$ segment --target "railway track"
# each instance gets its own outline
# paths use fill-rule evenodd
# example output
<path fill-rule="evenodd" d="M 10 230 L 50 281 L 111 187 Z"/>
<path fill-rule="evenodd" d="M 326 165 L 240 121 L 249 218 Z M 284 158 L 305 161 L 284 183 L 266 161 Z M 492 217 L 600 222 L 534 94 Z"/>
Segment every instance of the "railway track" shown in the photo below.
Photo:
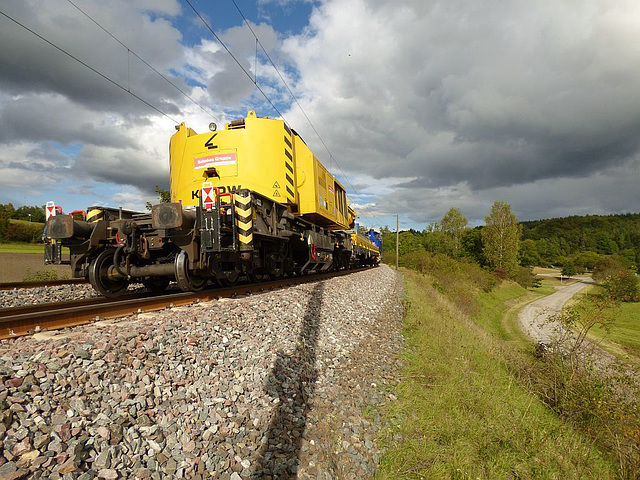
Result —
<path fill-rule="evenodd" d="M 161 310 L 168 307 L 189 305 L 197 301 L 206 301 L 223 297 L 229 297 L 291 286 L 359 272 L 369 267 L 337 272 L 315 274 L 225 288 L 210 289 L 200 292 L 186 292 L 159 294 L 147 293 L 127 296 L 116 299 L 107 299 L 102 297 L 63 302 L 48 303 L 0 309 L 0 339 L 12 338 L 40 331 L 55 330 L 89 323 L 97 318 L 114 318 L 138 313 Z"/>
<path fill-rule="evenodd" d="M 50 280 L 46 281 L 24 282 L 14 282 L 0 283 L 0 290 L 13 290 L 13 289 L 42 287 L 53 286 L 68 285 L 83 284 L 87 284 L 88 281 L 81 279 L 67 279 L 63 280 Z"/>

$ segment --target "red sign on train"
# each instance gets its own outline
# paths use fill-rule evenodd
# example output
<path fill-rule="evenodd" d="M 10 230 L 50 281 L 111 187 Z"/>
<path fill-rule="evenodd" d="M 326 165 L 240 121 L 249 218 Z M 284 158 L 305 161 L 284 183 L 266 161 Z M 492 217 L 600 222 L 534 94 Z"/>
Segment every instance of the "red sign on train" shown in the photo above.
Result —
<path fill-rule="evenodd" d="M 214 189 L 211 183 L 205 183 L 202 187 L 202 191 L 201 195 L 203 207 L 206 209 L 210 209 L 214 207 L 215 203 L 215 196 Z"/>

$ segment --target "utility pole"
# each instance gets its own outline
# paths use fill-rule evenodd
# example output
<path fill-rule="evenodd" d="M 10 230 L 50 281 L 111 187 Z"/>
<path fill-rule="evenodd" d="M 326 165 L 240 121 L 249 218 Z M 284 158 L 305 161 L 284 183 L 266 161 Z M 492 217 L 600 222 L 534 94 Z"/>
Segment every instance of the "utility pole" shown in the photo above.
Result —
<path fill-rule="evenodd" d="M 396 270 L 398 270 L 398 266 L 399 248 L 399 216 L 397 213 L 396 218 Z"/>

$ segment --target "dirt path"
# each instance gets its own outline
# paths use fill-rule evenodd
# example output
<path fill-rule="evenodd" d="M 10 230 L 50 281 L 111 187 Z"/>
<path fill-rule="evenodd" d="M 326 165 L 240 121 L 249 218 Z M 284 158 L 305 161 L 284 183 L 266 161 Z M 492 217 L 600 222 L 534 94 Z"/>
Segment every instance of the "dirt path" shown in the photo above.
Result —
<path fill-rule="evenodd" d="M 520 312 L 518 316 L 521 327 L 534 341 L 538 342 L 549 343 L 554 334 L 557 327 L 557 322 L 549 322 L 549 318 L 559 312 L 568 300 L 587 286 L 594 283 L 591 279 L 585 278 L 578 282 L 564 287 L 558 287 L 558 291 L 548 296 L 539 299 L 525 306 Z"/>

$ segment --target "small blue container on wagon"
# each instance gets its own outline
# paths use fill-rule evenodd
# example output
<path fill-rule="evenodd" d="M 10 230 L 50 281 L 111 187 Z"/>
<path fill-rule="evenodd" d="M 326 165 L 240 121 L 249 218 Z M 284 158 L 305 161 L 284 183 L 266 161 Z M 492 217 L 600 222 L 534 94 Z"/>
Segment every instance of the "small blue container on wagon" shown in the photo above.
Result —
<path fill-rule="evenodd" d="M 382 251 L 382 238 L 380 233 L 372 229 L 371 228 L 368 232 L 368 236 L 369 240 L 377 246 L 380 252 Z"/>

